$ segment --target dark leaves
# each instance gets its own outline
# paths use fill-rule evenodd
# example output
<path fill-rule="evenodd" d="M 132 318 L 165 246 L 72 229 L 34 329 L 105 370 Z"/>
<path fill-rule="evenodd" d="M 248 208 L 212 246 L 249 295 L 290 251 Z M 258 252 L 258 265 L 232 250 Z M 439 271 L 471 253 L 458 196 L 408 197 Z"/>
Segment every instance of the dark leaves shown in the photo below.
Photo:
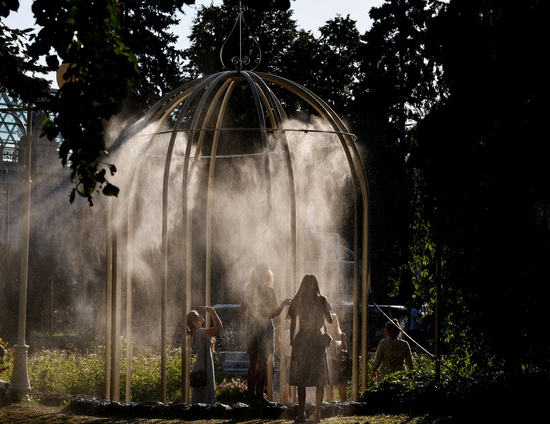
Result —
<path fill-rule="evenodd" d="M 19 1 L 17 0 L 3 0 L 0 4 L 0 16 L 5 17 L 7 17 L 10 13 L 10 11 L 17 11 L 19 7 Z"/>
<path fill-rule="evenodd" d="M 66 82 L 59 90 L 49 106 L 53 116 L 46 124 L 43 132 L 50 140 L 60 135 L 64 138 L 59 151 L 62 164 L 71 167 L 71 178 L 76 181 L 76 186 L 71 196 L 72 202 L 76 193 L 86 197 L 90 204 L 97 185 L 109 186 L 105 169 L 100 169 L 100 159 L 105 153 L 104 122 L 119 112 L 130 88 L 138 82 L 137 60 L 118 35 L 119 29 L 119 3 L 114 0 L 106 0 L 91 2 L 74 1 L 69 4 L 58 0 L 35 0 L 33 10 L 43 27 L 34 39 L 33 50 L 34 55 L 44 55 L 53 47 L 60 59 L 72 64 L 65 73 Z M 57 56 L 48 56 L 47 63 L 52 70 L 58 70 Z M 103 193 L 115 193 L 116 189 L 110 188 Z M 112 177 L 117 168 L 108 168 Z"/>

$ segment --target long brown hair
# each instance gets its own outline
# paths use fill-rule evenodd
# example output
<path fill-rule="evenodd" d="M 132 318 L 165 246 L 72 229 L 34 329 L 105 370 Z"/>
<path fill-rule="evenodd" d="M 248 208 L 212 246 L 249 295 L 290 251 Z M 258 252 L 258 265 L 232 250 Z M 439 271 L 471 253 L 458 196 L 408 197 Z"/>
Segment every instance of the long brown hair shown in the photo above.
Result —
<path fill-rule="evenodd" d="M 193 336 L 197 329 L 194 324 L 194 321 L 199 317 L 199 313 L 195 310 L 191 310 L 187 315 L 186 317 L 187 329 L 187 335 L 189 336 Z"/>
<path fill-rule="evenodd" d="M 321 295 L 317 278 L 311 274 L 306 274 L 303 278 L 298 291 L 292 300 L 288 311 L 287 318 L 297 315 L 297 311 L 302 309 L 302 307 L 312 303 L 316 298 L 321 296 Z"/>
<path fill-rule="evenodd" d="M 260 260 L 251 271 L 249 278 L 247 282 L 247 286 L 253 287 L 258 291 L 265 287 L 273 287 L 274 280 L 273 275 L 268 262 L 264 260 Z"/>

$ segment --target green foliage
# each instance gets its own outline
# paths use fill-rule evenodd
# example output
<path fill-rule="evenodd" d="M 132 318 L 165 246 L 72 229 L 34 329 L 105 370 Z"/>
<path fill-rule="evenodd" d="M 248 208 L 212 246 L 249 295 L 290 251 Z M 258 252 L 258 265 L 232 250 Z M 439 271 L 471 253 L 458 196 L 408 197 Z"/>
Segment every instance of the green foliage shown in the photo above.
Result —
<path fill-rule="evenodd" d="M 401 408 L 409 409 L 414 408 L 421 409 L 428 409 L 432 403 L 445 398 L 456 391 L 457 380 L 452 378 L 453 374 L 448 368 L 442 367 L 439 382 L 435 377 L 435 363 L 432 359 L 425 356 L 415 356 L 415 370 L 396 372 L 388 375 L 384 380 L 369 385 L 361 396 L 361 400 L 372 406 L 374 410 L 397 410 Z M 442 361 L 446 366 L 451 365 L 446 361 Z"/>
<path fill-rule="evenodd" d="M 310 75 L 310 79 L 300 82 L 322 99 L 346 122 L 350 123 L 350 118 L 357 113 L 354 100 L 357 95 L 358 86 L 357 82 L 361 78 L 360 67 L 360 34 L 356 27 L 356 22 L 348 17 L 336 17 L 326 22 L 319 30 L 321 35 L 317 41 L 316 51 L 314 52 L 316 63 L 307 64 L 313 66 L 314 72 Z"/>
<path fill-rule="evenodd" d="M 220 55 L 221 47 L 226 43 L 222 53 L 228 56 L 224 61 L 225 65 L 232 68 L 231 57 L 238 54 L 239 43 L 247 43 L 247 52 L 253 63 L 257 62 L 259 51 L 253 40 L 257 41 L 261 51 L 261 63 L 257 70 L 279 74 L 285 67 L 285 53 L 297 35 L 296 22 L 290 19 L 292 11 L 282 10 L 276 5 L 265 2 L 261 8 L 255 8 L 251 5 L 249 10 L 243 14 L 244 22 L 242 38 L 239 38 L 238 27 L 232 32 L 236 22 L 237 12 L 233 8 L 235 2 L 226 1 L 220 6 L 203 6 L 197 10 L 197 16 L 193 22 L 190 35 L 191 47 L 184 52 L 188 62 L 184 69 L 189 80 L 205 75 L 213 74 L 223 70 L 222 64 L 217 59 Z"/>
<path fill-rule="evenodd" d="M 174 48 L 177 36 L 167 30 L 176 23 L 175 12 L 185 4 L 193 4 L 195 0 L 171 0 L 140 2 L 120 2 L 116 0 L 34 0 L 32 8 L 39 31 L 28 38 L 28 30 L 15 30 L 5 27 L 0 21 L 0 74 L 2 78 L 0 85 L 9 88 L 14 97 L 46 110 L 49 116 L 44 123 L 42 134 L 53 140 L 60 136 L 63 140 L 59 152 L 62 165 L 71 168 L 71 180 L 76 184 L 69 197 L 72 203 L 77 195 L 85 197 L 93 206 L 93 196 L 99 189 L 105 196 L 118 196 L 119 189 L 110 183 L 108 177 L 116 172 L 115 166 L 105 161 L 107 154 L 104 133 L 104 123 L 122 110 L 122 103 L 130 93 L 138 108 L 143 108 L 175 87 L 179 80 L 179 64 L 182 54 Z M 72 64 L 64 74 L 66 82 L 53 96 L 50 92 L 49 83 L 44 79 L 36 78 L 36 74 L 59 70 L 59 58 L 62 62 Z M 2 3 L 1 16 L 6 16 L 20 5 L 16 2 Z M 44 58 L 47 66 L 37 65 L 38 58 Z"/>
<path fill-rule="evenodd" d="M 0 16 L 3 17 L 7 17 L 10 13 L 12 11 L 17 11 L 19 7 L 19 1 L 17 0 L 8 0 L 1 3 L 0 4 Z"/>
<path fill-rule="evenodd" d="M 476 417 L 476 422 L 503 422 L 516 415 L 525 416 L 525 408 L 520 406 L 543 398 L 540 388 L 548 385 L 548 373 L 530 373 L 517 377 L 494 374 L 491 379 L 477 381 L 457 375 L 456 361 L 442 359 L 440 380 L 435 379 L 435 363 L 429 357 L 415 357 L 415 370 L 397 372 L 389 375 L 382 381 L 369 386 L 362 394 L 360 400 L 366 402 L 371 413 L 384 412 L 398 413 L 403 412 L 415 414 L 428 414 L 430 418 L 427 422 L 438 422 L 442 416 L 444 421 L 449 417 L 453 417 L 452 422 L 467 422 L 472 420 L 471 411 L 481 411 Z"/>
<path fill-rule="evenodd" d="M 424 192 L 424 180 L 421 172 L 414 170 L 412 174 L 413 180 L 413 187 L 411 193 L 411 202 L 414 213 L 414 217 L 412 225 L 412 238 L 410 249 L 412 256 L 411 265 L 413 289 L 413 296 L 424 296 L 430 292 L 435 286 L 435 279 L 436 259 L 441 260 L 441 256 L 437 256 L 437 245 L 435 239 L 435 225 L 433 213 L 433 199 Z M 440 263 L 441 268 L 445 266 L 445 263 Z"/>
<path fill-rule="evenodd" d="M 31 387 L 34 392 L 39 392 L 103 397 L 105 393 L 105 345 L 96 339 L 84 352 L 70 347 L 63 349 L 46 349 L 29 352 L 28 361 L 28 374 Z M 133 347 L 131 358 L 131 400 L 135 403 L 162 399 L 160 378 L 161 356 L 158 349 L 139 347 Z M 166 389 L 168 402 L 180 402 L 182 396 L 181 389 L 181 348 L 167 350 L 166 359 Z M 120 378 L 120 399 L 125 399 L 126 386 L 126 343 L 124 339 L 121 343 Z M 7 367 L 2 375 L 2 379 L 10 380 L 13 364 L 13 349 L 6 346 L 6 356 L 0 360 L 0 368 Z M 226 383 L 219 384 L 224 397 L 236 395 L 236 391 L 232 387 L 243 383 Z M 216 381 L 223 381 L 221 366 L 221 361 L 218 355 L 214 354 Z M 191 358 L 191 367 L 195 361 L 194 354 Z"/>
<path fill-rule="evenodd" d="M 322 36 L 317 40 L 311 33 L 299 29 L 296 21 L 292 19 L 292 11 L 273 2 L 262 2 L 262 8 L 249 5 L 251 10 L 244 12 L 243 42 L 250 43 L 251 50 L 246 49 L 248 55 L 257 55 L 258 48 L 249 37 L 254 37 L 261 51 L 261 61 L 257 70 L 283 76 L 304 86 L 318 95 L 346 120 L 351 114 L 355 83 L 358 79 L 360 35 L 353 20 L 349 18 L 335 17 L 320 28 Z M 235 24 L 236 13 L 232 8 L 234 2 L 226 1 L 220 6 L 200 7 L 191 29 L 191 47 L 184 52 L 188 60 L 185 71 L 189 80 L 223 70 L 222 63 L 211 59 L 219 57 L 222 45 L 224 64 L 229 67 L 231 63 L 230 58 L 240 50 L 236 43 L 241 41 L 232 29 Z M 293 113 L 294 109 L 307 112 L 299 102 L 284 93 L 279 100 L 288 107 L 287 112 Z M 254 63 L 257 56 L 250 56 Z"/>
<path fill-rule="evenodd" d="M 11 366 L 13 362 L 13 350 L 9 348 L 9 344 L 0 337 L 0 348 L 3 349 L 3 354 L 0 358 L 0 380 L 9 381 L 11 379 L 12 367 Z"/>
<path fill-rule="evenodd" d="M 28 50 L 30 29 L 16 29 L 7 27 L 0 18 L 0 90 L 6 88 L 10 90 L 10 95 L 15 100 L 21 100 L 26 103 L 35 103 L 37 99 L 48 98 L 49 84 L 44 78 L 36 77 L 46 72 L 46 68 L 30 58 Z M 11 11 L 16 11 L 19 6 L 19 2 L 15 0 L 10 2 L 2 2 L 0 5 L 0 17 L 7 17 Z"/>
<path fill-rule="evenodd" d="M 157 400 L 162 398 L 161 393 L 160 378 L 161 354 L 153 349 L 139 349 L 136 355 L 132 355 L 132 364 L 131 393 L 132 401 L 149 401 L 155 399 Z M 167 401 L 181 401 L 181 348 L 168 350 L 166 358 L 166 379 Z M 124 384 L 121 384 L 121 397 L 125 392 L 126 360 L 121 361 L 121 378 Z"/>
<path fill-rule="evenodd" d="M 439 64 L 432 59 L 426 45 L 428 28 L 432 15 L 436 14 L 437 3 L 424 0 L 388 0 L 379 7 L 372 8 L 369 13 L 373 20 L 372 28 L 361 36 L 361 45 L 358 49 L 360 71 L 354 93 L 352 122 L 354 131 L 365 144 L 368 154 L 364 156 L 369 184 L 369 217 L 371 221 L 369 241 L 378 247 L 372 252 L 371 279 L 376 293 L 395 293 L 399 302 L 407 304 L 416 292 L 411 273 L 425 270 L 418 268 L 420 257 L 415 257 L 418 251 L 410 252 L 411 244 L 420 242 L 412 239 L 411 223 L 415 214 L 414 189 L 414 174 L 405 167 L 410 150 L 414 126 L 442 96 L 442 89 L 436 76 L 440 69 Z"/>
<path fill-rule="evenodd" d="M 548 302 L 550 297 L 545 266 L 550 249 L 548 170 L 545 159 L 544 146 L 538 134 L 546 130 L 547 100 L 550 87 L 540 52 L 544 50 L 543 22 L 550 16 L 548 3 L 529 0 L 519 3 L 479 1 L 471 3 L 451 1 L 432 22 L 427 40 L 434 61 L 442 66 L 441 82 L 449 91 L 421 122 L 415 133 L 409 164 L 422 178 L 419 201 L 425 206 L 419 210 L 418 231 L 430 226 L 432 241 L 441 253 L 442 310 L 445 318 L 445 337 L 454 349 L 462 374 L 489 381 L 502 374 L 510 377 L 524 374 L 526 370 L 550 370 L 550 342 L 539 334 L 536 323 L 547 322 L 549 317 Z M 499 322 L 506 316 L 505 325 Z"/>
<path fill-rule="evenodd" d="M 40 392 L 58 393 L 80 395 L 103 396 L 105 387 L 104 370 L 104 356 L 101 351 L 80 353 L 72 351 L 54 349 L 56 350 L 44 350 L 30 353 L 28 360 L 28 371 L 31 388 L 35 391 Z"/>
<path fill-rule="evenodd" d="M 454 366 L 464 376 L 486 379 L 550 370 L 550 343 L 537 329 L 550 318 L 546 263 L 550 253 L 550 174 L 543 138 L 547 127 L 549 82 L 544 61 L 546 23 L 550 14 L 548 2 L 526 0 L 521 2 L 392 0 L 370 11 L 374 26 L 358 42 L 353 20 L 339 18 L 330 22 L 322 29 L 322 41 L 299 29 L 289 10 L 275 10 L 276 2 L 266 2 L 246 20 L 265 50 L 261 69 L 283 75 L 322 94 L 339 113 L 349 116 L 351 129 L 360 136 L 369 183 L 369 276 L 378 302 L 394 293 L 403 302 L 418 294 L 435 293 L 435 263 L 440 263 L 440 324 L 444 327 L 443 341 L 455 352 Z M 30 51 L 26 49 L 26 31 L 17 32 L 0 25 L 0 73 L 7 88 L 26 85 L 16 76 L 31 69 L 32 57 L 47 56 L 50 66 L 57 66 L 52 49 L 63 59 L 77 65 L 67 74 L 78 79 L 63 86 L 49 107 L 55 113 L 44 129 L 51 139 L 61 133 L 66 140 L 59 153 L 79 182 L 71 197 L 81 194 L 90 200 L 98 186 L 107 194 L 116 195 L 117 191 L 108 181 L 116 168 L 104 162 L 103 122 L 119 110 L 129 88 L 136 82 L 140 58 L 126 47 L 131 43 L 120 26 L 120 1 L 36 0 L 33 7 L 40 30 Z M 235 20 L 228 1 L 221 7 L 202 7 L 192 29 L 192 47 L 186 52 L 191 62 L 185 68 L 188 79 L 222 69 L 215 59 Z M 1 17 L 18 8 L 18 2 L 2 3 Z M 168 13 L 183 2 L 155 1 Z M 16 281 L 12 270 L 9 274 L 0 269 L 5 281 Z M 499 322 L 512 311 L 513 318 L 500 326 Z M 282 97 L 283 104 L 300 105 Z M 7 308 L 18 302 L 3 301 Z M 12 283 L 5 288 L 11 298 Z"/>
<path fill-rule="evenodd" d="M 107 153 L 103 131 L 104 121 L 121 111 L 123 102 L 130 87 L 138 83 L 137 59 L 123 42 L 118 33 L 120 29 L 119 4 L 114 0 L 103 0 L 89 1 L 73 0 L 68 3 L 63 0 L 36 0 L 33 5 L 36 21 L 42 28 L 36 36 L 30 50 L 35 57 L 46 55 L 48 63 L 56 70 L 59 66 L 57 56 L 64 62 L 71 64 L 64 76 L 66 82 L 54 96 L 49 107 L 53 114 L 44 124 L 42 134 L 53 140 L 60 134 L 63 138 L 59 152 L 62 165 L 71 167 L 71 179 L 78 181 L 70 196 L 73 201 L 76 193 L 87 198 L 90 204 L 97 187 L 105 189 L 103 194 L 114 194 L 113 189 L 105 177 L 106 173 L 99 159 Z M 57 55 L 49 55 L 52 46 Z"/>
<path fill-rule="evenodd" d="M 141 79 L 139 84 L 132 87 L 131 94 L 132 107 L 137 110 L 145 110 L 160 98 L 178 86 L 181 80 L 180 67 L 183 57 L 182 52 L 176 49 L 177 33 L 172 32 L 170 28 L 176 26 L 179 22 L 176 15 L 177 9 L 182 7 L 182 1 L 165 0 L 161 1 L 120 2 L 120 27 L 118 33 L 123 41 L 137 58 L 137 64 Z M 195 2 L 189 0 L 184 3 L 190 4 Z"/>

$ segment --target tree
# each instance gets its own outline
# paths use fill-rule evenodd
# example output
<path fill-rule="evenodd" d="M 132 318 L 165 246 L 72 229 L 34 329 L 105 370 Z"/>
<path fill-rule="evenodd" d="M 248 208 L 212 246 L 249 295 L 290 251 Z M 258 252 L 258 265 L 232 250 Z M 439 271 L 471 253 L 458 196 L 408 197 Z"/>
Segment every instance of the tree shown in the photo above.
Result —
<path fill-rule="evenodd" d="M 407 302 L 413 294 L 410 246 L 413 211 L 410 206 L 412 182 L 405 165 L 410 149 L 410 132 L 442 94 L 437 79 L 438 68 L 426 48 L 427 27 L 430 18 L 437 10 L 426 0 L 389 0 L 380 7 L 371 9 L 372 28 L 362 36 L 361 57 L 361 72 L 357 92 L 353 122 L 357 122 L 356 131 L 364 142 L 368 153 L 365 157 L 368 178 L 371 183 L 369 191 L 372 218 L 371 237 L 378 250 L 373 252 L 372 283 L 378 286 L 378 292 L 400 294 L 402 301 Z"/>
<path fill-rule="evenodd" d="M 243 24 L 239 29 L 237 10 L 233 8 L 235 1 L 227 1 L 221 6 L 201 7 L 193 24 L 190 37 L 191 47 L 184 52 L 189 61 L 185 68 L 187 81 L 201 76 L 213 74 L 222 71 L 226 67 L 231 70 L 235 68 L 231 58 L 241 52 L 250 58 L 251 64 L 246 69 L 281 75 L 313 89 L 311 82 L 314 78 L 313 74 L 317 71 L 319 45 L 311 33 L 299 30 L 290 10 L 283 10 L 274 2 L 262 3 L 261 7 L 251 10 L 255 3 L 243 11 Z M 241 102 L 234 105 L 232 119 L 240 122 L 243 127 L 255 126 L 256 114 L 249 116 L 245 112 L 252 99 L 243 97 L 240 93 L 233 93 L 232 101 Z M 294 111 L 307 112 L 302 102 L 290 93 L 282 92 L 278 98 L 290 115 Z M 221 56 L 222 61 L 216 60 Z"/>
<path fill-rule="evenodd" d="M 312 50 L 315 54 L 316 61 L 308 64 L 312 71 L 308 80 L 303 83 L 326 102 L 344 119 L 350 124 L 350 119 L 354 114 L 354 98 L 356 93 L 359 76 L 359 60 L 360 34 L 356 27 L 356 21 L 352 20 L 349 15 L 345 18 L 338 16 L 326 22 L 319 30 L 321 34 L 316 47 Z"/>
<path fill-rule="evenodd" d="M 279 5 L 276 1 L 252 2 L 244 9 L 243 18 L 244 22 L 241 31 L 241 38 L 237 21 L 238 11 L 235 7 L 239 4 L 234 0 L 225 0 L 221 6 L 204 6 L 199 9 L 192 25 L 190 36 L 191 46 L 184 52 L 188 62 L 185 67 L 186 79 L 191 80 L 203 75 L 209 75 L 223 70 L 223 64 L 215 58 L 228 54 L 223 59 L 226 66 L 230 69 L 234 69 L 230 59 L 239 49 L 239 43 L 243 43 L 242 50 L 246 55 L 251 56 L 252 63 L 260 62 L 257 70 L 278 74 L 284 66 L 283 59 L 286 51 L 297 35 L 296 22 L 291 19 L 292 12 Z"/>
<path fill-rule="evenodd" d="M 137 102 L 136 106 L 142 110 L 150 106 L 160 98 L 179 85 L 181 78 L 181 72 L 180 68 L 183 57 L 182 51 L 176 49 L 177 35 L 169 31 L 170 27 L 177 25 L 179 21 L 175 18 L 178 7 L 178 3 L 174 1 L 154 2 L 127 2 L 121 2 L 119 36 L 137 58 L 137 65 L 140 75 L 140 83 L 132 88 L 130 95 L 133 102 Z M 195 2 L 189 1 L 185 3 L 191 4 Z"/>
<path fill-rule="evenodd" d="M 25 57 L 25 51 L 16 44 L 21 36 L 14 32 L 9 32 L 2 26 L 1 37 L 18 37 L 10 40 L 5 54 L 8 60 L 1 62 L 8 70 L 4 85 L 16 97 L 27 93 L 25 101 L 46 110 L 50 116 L 42 131 L 51 141 L 61 134 L 60 156 L 62 165 L 71 167 L 71 180 L 76 182 L 70 198 L 73 202 L 77 193 L 88 199 L 91 206 L 93 197 L 98 187 L 104 195 L 117 195 L 118 188 L 109 183 L 108 176 L 116 173 L 116 165 L 104 162 L 107 154 L 104 136 L 104 124 L 113 116 L 120 112 L 131 88 L 135 89 L 136 98 L 145 105 L 150 95 L 157 96 L 168 89 L 174 78 L 178 56 L 172 46 L 174 37 L 165 31 L 166 26 L 176 22 L 169 16 L 185 4 L 193 4 L 195 0 L 158 0 L 136 5 L 129 2 L 124 9 L 117 0 L 95 0 L 91 1 L 73 0 L 35 0 L 32 8 L 41 31 L 31 38 L 33 42 L 28 48 L 29 61 Z M 28 71 L 40 57 L 45 57 L 49 70 L 56 71 L 59 67 L 59 60 L 71 64 L 65 75 L 67 83 L 53 96 L 44 91 L 35 91 L 35 98 L 25 85 L 29 79 L 18 75 L 18 71 Z M 18 9 L 18 1 L 12 1 L 1 9 L 2 17 Z M 144 25 L 130 27 L 144 15 L 157 18 Z M 149 73 L 152 67 L 163 66 L 166 74 Z M 152 75 L 144 78 L 145 84 L 138 86 L 141 65 L 142 75 Z M 164 48 L 159 49 L 157 39 L 168 39 Z M 161 87 L 159 93 L 151 88 L 157 85 Z M 125 28 L 121 27 L 125 19 L 129 25 Z M 131 50 L 130 45 L 137 51 L 138 56 Z"/>
<path fill-rule="evenodd" d="M 51 100 L 49 108 L 55 115 L 44 123 L 43 131 L 50 140 L 62 135 L 59 153 L 63 166 L 71 166 L 71 179 L 79 178 L 72 192 L 71 203 L 77 193 L 87 198 L 91 204 L 98 183 L 105 195 L 116 195 L 119 190 L 107 181 L 107 168 L 112 176 L 116 171 L 115 164 L 104 164 L 105 168 L 101 169 L 100 159 L 106 151 L 103 129 L 104 121 L 120 111 L 129 88 L 138 82 L 138 75 L 136 59 L 117 34 L 120 27 L 118 16 L 118 2 L 113 0 L 75 1 L 71 4 L 61 0 L 52 1 L 37 0 L 32 4 L 38 25 L 43 26 L 30 49 L 34 57 L 47 56 L 48 65 L 55 70 L 59 67 L 57 56 L 64 62 L 71 64 L 64 78 L 70 81 L 63 85 Z M 49 55 L 52 47 L 57 55 Z"/>
<path fill-rule="evenodd" d="M 452 308 L 447 316 L 448 340 L 457 350 L 463 369 L 480 377 L 494 377 L 496 372 L 511 378 L 527 371 L 549 371 L 550 345 L 547 339 L 541 336 L 536 323 L 547 322 L 549 315 L 547 304 L 550 299 L 545 266 L 550 249 L 550 192 L 547 185 L 549 177 L 544 144 L 539 136 L 546 130 L 547 102 L 550 87 L 540 52 L 544 50 L 544 23 L 550 15 L 548 4 L 534 0 L 518 3 L 481 0 L 466 3 L 451 0 L 439 17 L 432 22 L 429 35 L 438 60 L 443 66 L 443 77 L 450 94 L 435 107 L 418 127 L 410 164 L 423 178 L 421 197 L 433 202 L 434 208 L 423 210 L 422 219 L 435 223 L 435 240 L 441 245 L 443 269 L 443 293 Z"/>
<path fill-rule="evenodd" d="M 39 65 L 33 60 L 29 56 L 27 49 L 27 42 L 29 30 L 13 29 L 8 27 L 0 20 L 0 90 L 10 87 L 10 94 L 14 100 L 20 99 L 27 103 L 36 101 L 36 99 L 48 98 L 49 85 L 46 79 L 42 78 L 37 78 L 36 74 L 45 73 L 45 67 Z M 0 17 L 5 18 L 9 15 L 11 11 L 16 11 L 20 3 L 16 0 L 0 3 Z M 12 87 L 19 87 L 14 91 Z M 32 76 L 27 75 L 31 72 Z"/>

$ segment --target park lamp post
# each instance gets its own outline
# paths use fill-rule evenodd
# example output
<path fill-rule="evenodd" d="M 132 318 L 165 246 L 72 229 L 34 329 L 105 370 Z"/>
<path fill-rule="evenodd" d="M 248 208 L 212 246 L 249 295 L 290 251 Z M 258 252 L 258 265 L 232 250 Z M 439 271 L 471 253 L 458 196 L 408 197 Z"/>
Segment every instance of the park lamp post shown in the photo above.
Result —
<path fill-rule="evenodd" d="M 12 376 L 9 387 L 13 400 L 18 402 L 24 400 L 29 400 L 28 394 L 31 389 L 28 376 L 28 371 L 27 360 L 29 347 L 26 343 L 25 337 L 26 329 L 27 289 L 28 275 L 29 239 L 30 221 L 31 191 L 31 178 L 30 174 L 31 156 L 31 142 L 33 135 L 32 111 L 29 106 L 25 109 L 21 108 L 19 110 L 26 110 L 27 114 L 27 121 L 25 139 L 26 144 L 25 151 L 25 169 L 23 203 L 22 233 L 19 293 L 18 338 L 17 343 L 14 347 L 14 362 Z"/>
<path fill-rule="evenodd" d="M 28 394 L 30 390 L 27 365 L 28 347 L 25 340 L 26 326 L 27 291 L 28 271 L 29 241 L 30 217 L 31 179 L 30 175 L 31 153 L 31 144 L 33 133 L 32 110 L 30 106 L 22 107 L 18 106 L 14 107 L 7 107 L 0 109 L 0 113 L 4 113 L 12 116 L 21 126 L 25 131 L 25 167 L 24 188 L 22 208 L 22 233 L 19 290 L 18 340 L 14 347 L 14 362 L 11 380 L 9 386 L 9 392 L 13 400 L 18 401 L 29 400 Z M 26 112 L 26 124 L 17 113 Z M 6 89 L 0 83 L 0 91 Z"/>
<path fill-rule="evenodd" d="M 23 205 L 22 233 L 19 293 L 18 337 L 17 343 L 14 347 L 14 362 L 12 376 L 10 382 L 9 389 L 13 400 L 17 402 L 25 400 L 29 400 L 29 394 L 31 389 L 28 374 L 28 346 L 25 339 L 26 329 L 27 294 L 28 278 L 29 243 L 30 225 L 31 193 L 31 186 L 32 182 L 30 173 L 31 163 L 31 143 L 34 135 L 32 117 L 32 110 L 30 106 L 24 108 L 9 108 L 4 111 L 10 114 L 20 121 L 15 112 L 27 111 L 27 121 L 25 139 L 26 144 L 25 149 L 25 173 L 24 182 Z M 60 89 L 63 83 L 67 81 L 64 77 L 67 67 L 62 65 L 57 73 L 57 81 Z"/>

